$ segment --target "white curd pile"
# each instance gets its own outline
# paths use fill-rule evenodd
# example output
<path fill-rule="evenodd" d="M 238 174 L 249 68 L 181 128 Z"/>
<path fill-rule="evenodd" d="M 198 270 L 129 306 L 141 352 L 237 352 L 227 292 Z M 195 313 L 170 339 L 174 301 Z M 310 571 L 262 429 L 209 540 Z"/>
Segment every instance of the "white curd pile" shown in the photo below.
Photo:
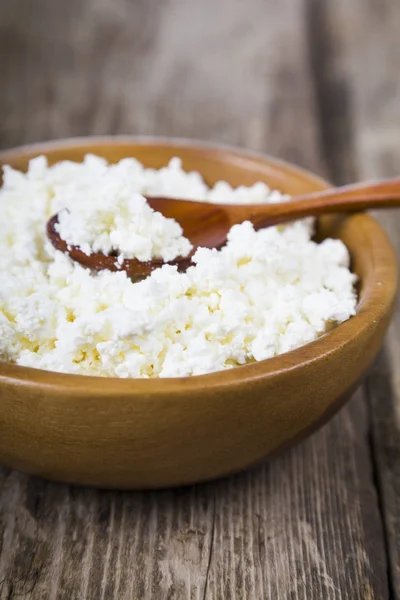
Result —
<path fill-rule="evenodd" d="M 32 160 L 26 175 L 5 167 L 3 187 L 0 191 L 0 358 L 17 364 L 67 373 L 122 377 L 173 377 L 203 374 L 269 358 L 308 343 L 356 313 L 355 275 L 349 271 L 349 253 L 341 241 L 327 239 L 319 245 L 311 240 L 313 221 L 309 219 L 256 232 L 247 221 L 230 229 L 227 246 L 219 251 L 201 248 L 193 255 L 194 266 L 179 274 L 174 266 L 166 265 L 141 282 L 132 282 L 124 272 L 91 272 L 53 248 L 46 236 L 46 221 L 61 210 L 58 233 L 71 245 L 79 245 L 86 253 L 118 251 L 120 257 L 148 260 L 156 256 L 168 260 L 191 251 L 190 241 L 183 237 L 179 224 L 151 210 L 142 195 L 169 196 L 220 203 L 257 203 L 287 201 L 286 197 L 262 184 L 234 189 L 222 181 L 209 190 L 198 173 L 185 173 L 177 157 L 161 170 L 146 169 L 134 159 L 126 159 L 113 166 L 98 157 L 88 155 L 83 163 L 63 162 L 49 168 L 43 156 Z"/>

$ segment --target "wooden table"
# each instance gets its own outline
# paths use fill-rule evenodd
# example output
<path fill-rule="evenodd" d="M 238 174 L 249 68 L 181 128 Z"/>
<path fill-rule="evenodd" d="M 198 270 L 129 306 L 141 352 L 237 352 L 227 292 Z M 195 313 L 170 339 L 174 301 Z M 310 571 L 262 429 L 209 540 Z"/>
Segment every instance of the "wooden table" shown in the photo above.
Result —
<path fill-rule="evenodd" d="M 91 134 L 137 133 L 203 138 L 265 151 L 309 167 L 339 183 L 363 178 L 391 176 L 400 172 L 400 3 L 396 0 L 19 0 L 0 0 L 0 146 L 6 147 L 44 139 Z M 222 481 L 179 490 L 156 493 L 112 493 L 53 484 L 6 469 L 0 470 L 0 599 L 118 600 L 167 599 L 306 599 L 400 599 L 400 369 L 400 316 L 397 310 L 384 350 L 354 399 L 324 429 L 288 453 L 265 463 L 262 467 Z M 389 213 L 380 217 L 400 255 L 399 215 Z"/>

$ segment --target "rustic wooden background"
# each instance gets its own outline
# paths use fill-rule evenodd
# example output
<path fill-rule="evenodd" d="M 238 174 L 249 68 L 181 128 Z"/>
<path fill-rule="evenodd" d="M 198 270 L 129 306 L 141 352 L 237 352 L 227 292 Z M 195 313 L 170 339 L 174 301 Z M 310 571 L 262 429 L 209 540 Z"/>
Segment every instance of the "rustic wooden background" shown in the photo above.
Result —
<path fill-rule="evenodd" d="M 91 134 L 135 133 L 195 137 L 266 151 L 315 170 L 338 183 L 357 179 L 400 174 L 400 2 L 391 0 L 0 0 L 0 147 L 45 139 Z M 112 493 L 52 484 L 5 469 L 0 470 L 0 599 L 104 600 L 181 599 L 363 600 L 400 598 L 400 369 L 400 317 L 397 311 L 383 352 L 356 397 L 324 429 L 293 450 L 255 470 L 219 482 L 161 493 Z M 381 218 L 400 254 L 400 218 L 394 212 Z"/>

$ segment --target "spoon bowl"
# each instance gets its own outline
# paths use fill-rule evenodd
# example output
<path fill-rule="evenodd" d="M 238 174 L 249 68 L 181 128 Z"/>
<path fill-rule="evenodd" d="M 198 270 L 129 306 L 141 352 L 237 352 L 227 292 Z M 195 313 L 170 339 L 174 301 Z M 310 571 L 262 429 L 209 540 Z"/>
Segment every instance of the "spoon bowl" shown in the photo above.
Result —
<path fill-rule="evenodd" d="M 56 225 L 58 222 L 58 213 L 47 221 L 47 235 L 54 247 L 58 250 L 70 256 L 71 259 L 79 263 L 83 266 L 98 271 L 102 270 L 117 271 L 125 271 L 131 279 L 137 279 L 147 277 L 154 269 L 162 267 L 165 264 L 162 258 L 154 258 L 150 261 L 144 262 L 137 259 L 125 259 L 119 262 L 117 253 L 110 255 L 98 252 L 89 255 L 83 252 L 78 246 L 70 245 L 60 236 L 56 230 Z M 174 264 L 178 265 L 179 270 L 185 270 L 190 264 L 193 253 L 192 251 L 188 257 L 178 257 L 169 264 Z"/>

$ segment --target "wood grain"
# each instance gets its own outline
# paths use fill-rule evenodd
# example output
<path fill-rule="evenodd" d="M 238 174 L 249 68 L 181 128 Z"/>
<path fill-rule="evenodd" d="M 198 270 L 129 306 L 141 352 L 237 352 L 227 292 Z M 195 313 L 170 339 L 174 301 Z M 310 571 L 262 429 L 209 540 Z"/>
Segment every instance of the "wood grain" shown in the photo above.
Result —
<path fill-rule="evenodd" d="M 169 492 L 135 494 L 100 492 L 52 484 L 12 472 L 3 472 L 1 498 L 1 527 L 3 534 L 1 598 L 13 598 L 24 593 L 33 598 L 213 598 L 387 598 L 383 551 L 379 547 L 380 525 L 374 513 L 375 493 L 371 483 L 366 440 L 368 422 L 364 404 L 359 397 L 326 428 L 300 447 L 256 470 L 215 483 Z"/>
<path fill-rule="evenodd" d="M 92 133 L 144 133 L 198 137 L 262 149 L 334 177 L 338 181 L 396 173 L 399 121 L 396 83 L 400 53 L 397 42 L 399 7 L 390 0 L 300 0 L 255 0 L 185 1 L 72 0 L 68 2 L 5 0 L 0 1 L 0 111 L 0 145 L 4 148 L 25 142 Z M 111 493 L 52 484 L 3 469 L 0 478 L 0 599 L 127 599 L 190 598 L 216 600 L 235 598 L 364 600 L 390 597 L 381 510 L 385 513 L 387 548 L 391 550 L 391 594 L 398 593 L 396 541 L 398 485 L 398 430 L 393 415 L 397 381 L 395 370 L 399 325 L 397 314 L 384 358 L 373 369 L 368 384 L 369 406 L 364 402 L 365 389 L 331 423 L 301 446 L 256 470 L 216 483 L 170 492 L 143 494 Z M 389 372 L 391 389 L 381 387 Z M 396 234 L 397 222 L 392 219 L 390 232 Z M 349 18 L 349 28 L 338 34 Z"/>
<path fill-rule="evenodd" d="M 331 175 L 338 183 L 356 178 L 371 178 L 390 177 L 399 174 L 400 154 L 400 105 L 398 101 L 400 84 L 397 74 L 400 67 L 400 53 L 397 40 L 400 23 L 400 9 L 390 0 L 372 2 L 339 0 L 333 4 L 326 0 L 313 7 L 320 11 L 318 27 L 328 41 L 334 32 L 336 36 L 336 51 L 319 53 L 319 62 L 324 64 L 323 73 L 337 74 L 331 79 L 330 98 L 336 99 L 339 93 L 346 101 L 346 106 L 326 99 L 331 113 L 337 111 L 336 127 L 325 142 L 333 156 Z M 380 508 L 385 526 L 385 537 L 389 560 L 391 596 L 400 599 L 400 390 L 397 369 L 400 362 L 400 326 L 398 301 L 394 319 L 388 335 L 385 349 L 372 368 L 365 387 L 369 405 L 371 448 L 374 477 L 380 500 Z M 392 211 L 375 215 L 388 232 L 400 258 L 399 215 Z M 348 164 L 352 165 L 349 173 Z"/>

